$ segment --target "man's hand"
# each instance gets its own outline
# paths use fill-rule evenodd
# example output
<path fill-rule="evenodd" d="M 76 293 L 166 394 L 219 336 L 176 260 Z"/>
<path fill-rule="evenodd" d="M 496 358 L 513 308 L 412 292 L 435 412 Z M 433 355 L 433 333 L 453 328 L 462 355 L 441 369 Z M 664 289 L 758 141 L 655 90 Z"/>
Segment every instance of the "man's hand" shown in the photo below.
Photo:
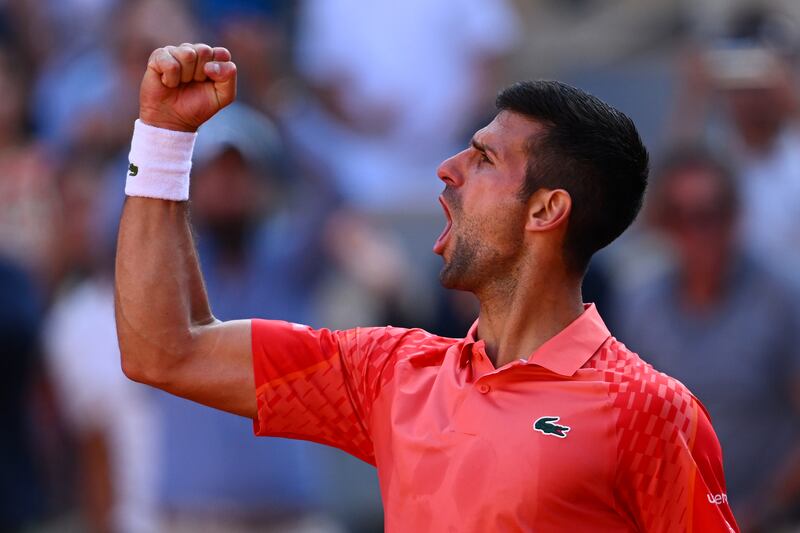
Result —
<path fill-rule="evenodd" d="M 172 130 L 192 132 L 223 108 L 234 101 L 236 90 L 236 68 L 227 49 L 220 47 L 213 48 L 205 44 L 191 44 L 185 43 L 179 46 L 169 46 L 157 49 L 151 55 L 140 88 L 140 120 L 149 125 Z"/>

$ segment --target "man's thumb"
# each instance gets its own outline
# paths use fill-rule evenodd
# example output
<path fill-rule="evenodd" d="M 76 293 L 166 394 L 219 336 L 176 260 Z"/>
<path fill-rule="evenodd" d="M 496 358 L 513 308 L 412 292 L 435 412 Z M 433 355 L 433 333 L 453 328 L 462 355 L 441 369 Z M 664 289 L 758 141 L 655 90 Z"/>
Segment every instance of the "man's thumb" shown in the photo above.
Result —
<path fill-rule="evenodd" d="M 232 61 L 220 62 L 207 62 L 204 67 L 206 75 L 214 82 L 214 89 L 217 94 L 217 97 L 222 107 L 226 106 L 235 100 L 236 90 L 236 66 Z"/>

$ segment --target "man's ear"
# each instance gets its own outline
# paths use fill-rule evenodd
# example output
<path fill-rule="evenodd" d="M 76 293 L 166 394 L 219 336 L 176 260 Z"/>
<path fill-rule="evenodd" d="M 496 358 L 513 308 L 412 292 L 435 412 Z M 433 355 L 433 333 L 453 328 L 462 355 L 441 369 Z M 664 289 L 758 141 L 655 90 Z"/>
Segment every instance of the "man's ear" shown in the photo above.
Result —
<path fill-rule="evenodd" d="M 529 231 L 550 231 L 565 225 L 571 212 L 572 201 L 568 192 L 563 189 L 538 189 L 531 197 L 528 203 L 528 214 L 525 229 Z"/>

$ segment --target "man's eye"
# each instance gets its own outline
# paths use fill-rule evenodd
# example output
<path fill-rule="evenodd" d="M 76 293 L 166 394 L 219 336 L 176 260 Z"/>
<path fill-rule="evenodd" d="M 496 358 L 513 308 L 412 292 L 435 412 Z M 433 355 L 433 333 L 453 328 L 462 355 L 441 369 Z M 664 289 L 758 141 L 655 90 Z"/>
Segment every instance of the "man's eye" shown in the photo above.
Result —
<path fill-rule="evenodd" d="M 480 153 L 479 162 L 482 163 L 487 163 L 491 164 L 491 161 L 485 153 Z"/>

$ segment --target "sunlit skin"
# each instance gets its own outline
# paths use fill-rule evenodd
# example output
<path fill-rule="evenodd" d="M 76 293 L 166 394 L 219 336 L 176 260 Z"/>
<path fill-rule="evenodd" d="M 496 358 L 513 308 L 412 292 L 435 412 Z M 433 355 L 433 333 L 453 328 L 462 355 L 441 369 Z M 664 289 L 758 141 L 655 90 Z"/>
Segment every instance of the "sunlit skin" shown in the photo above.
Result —
<path fill-rule="evenodd" d="M 494 121 L 474 135 L 469 146 L 440 165 L 437 174 L 446 185 L 441 200 L 452 221 L 450 231 L 437 241 L 434 251 L 443 255 L 444 264 L 441 274 L 442 283 L 449 288 L 476 291 L 496 273 L 496 281 L 510 284 L 509 271 L 522 254 L 526 206 L 520 199 L 518 194 L 524 182 L 527 159 L 526 140 L 541 129 L 537 124 L 511 113 L 503 112 Z M 510 132 L 517 133 L 516 138 L 510 138 Z"/>
<path fill-rule="evenodd" d="M 440 164 L 437 174 L 445 184 L 445 190 L 440 198 L 448 218 L 448 224 L 434 246 L 434 251 L 443 257 L 444 263 L 440 276 L 444 287 L 473 292 L 479 299 L 481 307 L 478 335 L 486 344 L 487 353 L 497 366 L 526 356 L 581 314 L 580 276 L 568 273 L 562 249 L 572 201 L 566 191 L 540 189 L 526 201 L 520 195 L 530 157 L 536 158 L 534 143 L 529 142 L 545 130 L 540 123 L 513 112 L 501 111 L 488 126 L 476 132 L 469 147 Z"/>

